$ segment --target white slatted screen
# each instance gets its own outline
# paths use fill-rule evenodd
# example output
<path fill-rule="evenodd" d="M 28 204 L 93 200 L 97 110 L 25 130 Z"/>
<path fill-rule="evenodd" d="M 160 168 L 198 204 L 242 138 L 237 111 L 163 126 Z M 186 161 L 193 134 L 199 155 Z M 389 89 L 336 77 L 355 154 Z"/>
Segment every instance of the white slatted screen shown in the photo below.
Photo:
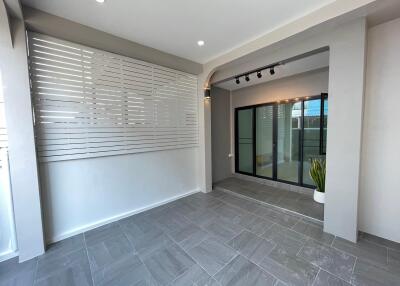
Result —
<path fill-rule="evenodd" d="M 1 73 L 0 75 L 0 170 L 3 166 L 4 162 L 4 156 L 1 156 L 1 154 L 7 152 L 3 150 L 6 149 L 7 151 L 8 145 L 8 137 L 6 125 L 5 114 L 5 110 L 3 92 L 2 82 L 1 77 Z"/>
<path fill-rule="evenodd" d="M 1 77 L 0 80 L 0 149 L 3 148 L 7 148 L 8 146 L 8 138 L 6 126 L 5 115 L 4 100 L 2 91 L 3 91 L 1 84 Z"/>
<path fill-rule="evenodd" d="M 36 137 L 39 161 L 53 161 L 133 153 L 191 147 L 198 146 L 197 78 L 193 75 L 122 56 L 64 41 L 37 33 L 29 33 L 29 55 L 32 99 L 34 105 Z"/>

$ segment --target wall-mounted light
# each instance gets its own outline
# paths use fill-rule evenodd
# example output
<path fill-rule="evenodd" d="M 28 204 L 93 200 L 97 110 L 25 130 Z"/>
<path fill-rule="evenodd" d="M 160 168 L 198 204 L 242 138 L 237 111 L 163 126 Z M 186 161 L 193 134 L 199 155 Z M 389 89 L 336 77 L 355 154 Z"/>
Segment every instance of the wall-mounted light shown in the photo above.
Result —
<path fill-rule="evenodd" d="M 257 73 L 257 77 L 260 78 L 262 77 L 262 75 L 261 71 L 258 71 Z"/>
<path fill-rule="evenodd" d="M 271 69 L 270 67 L 270 74 L 273 75 L 275 74 L 275 71 L 273 66 Z"/>
<path fill-rule="evenodd" d="M 236 84 L 240 84 L 240 80 L 239 77 L 236 77 Z"/>
<path fill-rule="evenodd" d="M 204 90 L 204 98 L 208 100 L 211 99 L 211 93 L 209 88 L 208 88 Z"/>
<path fill-rule="evenodd" d="M 245 79 L 248 83 L 250 80 L 249 74 L 248 73 L 246 76 L 245 74 Z"/>

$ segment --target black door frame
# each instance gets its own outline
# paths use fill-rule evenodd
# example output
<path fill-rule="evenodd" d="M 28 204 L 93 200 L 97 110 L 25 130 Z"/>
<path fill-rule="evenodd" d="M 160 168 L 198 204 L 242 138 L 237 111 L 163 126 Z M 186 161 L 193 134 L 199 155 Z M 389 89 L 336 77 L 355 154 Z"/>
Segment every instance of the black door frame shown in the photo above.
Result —
<path fill-rule="evenodd" d="M 304 103 L 310 100 L 321 99 L 320 128 L 320 142 L 319 151 L 320 155 L 325 155 L 323 145 L 324 136 L 323 132 L 324 124 L 324 102 L 328 97 L 328 93 L 322 93 L 319 95 L 311 96 L 294 100 L 290 100 L 284 101 L 284 103 L 291 102 L 301 102 L 301 130 L 299 136 L 299 145 L 298 182 L 292 182 L 278 179 L 277 174 L 277 156 L 278 120 L 277 121 L 278 113 L 278 105 L 282 102 L 273 102 L 235 108 L 235 129 L 234 139 L 235 141 L 235 172 L 241 174 L 284 183 L 309 188 L 316 188 L 314 187 L 303 183 L 303 174 L 304 156 L 303 152 L 304 124 Z M 256 170 L 256 151 L 257 137 L 256 127 L 256 109 L 265 106 L 273 106 L 273 177 L 268 177 L 257 175 Z M 252 142 L 253 146 L 252 151 L 252 173 L 244 172 L 239 170 L 239 164 L 238 135 L 238 111 L 252 109 Z"/>

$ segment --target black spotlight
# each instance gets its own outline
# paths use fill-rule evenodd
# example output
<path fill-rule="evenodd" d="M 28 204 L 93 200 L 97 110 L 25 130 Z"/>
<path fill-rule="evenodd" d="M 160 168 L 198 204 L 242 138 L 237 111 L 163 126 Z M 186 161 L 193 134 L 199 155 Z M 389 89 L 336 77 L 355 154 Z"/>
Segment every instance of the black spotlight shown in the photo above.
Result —
<path fill-rule="evenodd" d="M 251 80 L 250 79 L 248 73 L 245 77 L 245 79 L 247 82 Z"/>
<path fill-rule="evenodd" d="M 211 93 L 209 88 L 208 88 L 204 90 L 204 98 L 207 99 L 211 99 Z"/>
<path fill-rule="evenodd" d="M 257 77 L 260 78 L 262 77 L 262 75 L 261 71 L 258 71 L 257 73 Z"/>
<path fill-rule="evenodd" d="M 236 84 L 240 84 L 240 80 L 237 76 L 236 80 Z"/>
<path fill-rule="evenodd" d="M 273 75 L 275 74 L 275 71 L 273 66 L 271 69 L 270 67 L 270 74 Z"/>

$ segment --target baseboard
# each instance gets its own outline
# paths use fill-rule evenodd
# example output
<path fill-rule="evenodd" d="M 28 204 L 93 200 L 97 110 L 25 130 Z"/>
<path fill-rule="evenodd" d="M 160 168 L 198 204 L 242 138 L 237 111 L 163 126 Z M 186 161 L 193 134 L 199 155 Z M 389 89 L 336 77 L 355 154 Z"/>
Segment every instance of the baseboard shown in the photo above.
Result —
<path fill-rule="evenodd" d="M 18 251 L 15 251 L 11 252 L 3 254 L 0 255 L 0 262 L 2 262 L 13 258 L 18 256 L 19 255 Z"/>
<path fill-rule="evenodd" d="M 106 219 L 100 220 L 94 223 L 77 228 L 71 231 L 66 232 L 60 235 L 47 239 L 47 244 L 54 243 L 85 232 L 99 227 L 119 220 L 154 208 L 174 201 L 191 195 L 200 192 L 200 189 L 196 189 L 186 193 L 172 197 L 150 205 L 114 216 Z"/>

